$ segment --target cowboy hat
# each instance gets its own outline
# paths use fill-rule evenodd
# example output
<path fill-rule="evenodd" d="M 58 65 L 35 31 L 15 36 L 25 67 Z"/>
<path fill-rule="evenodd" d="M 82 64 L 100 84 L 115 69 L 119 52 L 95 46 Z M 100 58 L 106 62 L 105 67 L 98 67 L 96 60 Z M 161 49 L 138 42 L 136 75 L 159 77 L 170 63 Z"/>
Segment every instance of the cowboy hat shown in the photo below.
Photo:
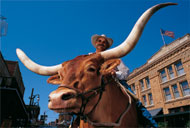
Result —
<path fill-rule="evenodd" d="M 113 40 L 110 38 L 106 37 L 106 35 L 102 34 L 103 35 L 98 35 L 96 34 L 91 37 L 91 41 L 93 46 L 96 47 L 95 42 L 96 42 L 98 38 L 102 37 L 106 39 L 109 45 L 108 48 L 113 44 Z"/>

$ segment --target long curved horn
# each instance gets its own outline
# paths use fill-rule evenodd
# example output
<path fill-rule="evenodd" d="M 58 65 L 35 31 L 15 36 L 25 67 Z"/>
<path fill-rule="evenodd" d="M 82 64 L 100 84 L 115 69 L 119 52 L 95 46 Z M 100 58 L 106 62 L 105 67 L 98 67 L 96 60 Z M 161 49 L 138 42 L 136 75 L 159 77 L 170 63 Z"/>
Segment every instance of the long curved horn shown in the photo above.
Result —
<path fill-rule="evenodd" d="M 61 64 L 54 66 L 42 66 L 38 64 L 37 64 L 31 60 L 31 59 L 26 56 L 26 55 L 21 49 L 17 48 L 16 51 L 18 57 L 25 66 L 30 70 L 40 75 L 44 75 L 48 76 L 56 74 L 58 71 L 62 66 Z"/>
<path fill-rule="evenodd" d="M 134 48 L 138 41 L 143 31 L 146 24 L 150 18 L 155 12 L 164 7 L 171 5 L 178 5 L 175 3 L 161 3 L 163 4 L 159 4 L 154 6 L 150 8 L 142 14 L 142 15 L 138 20 L 134 26 L 132 30 L 129 35 L 123 43 L 116 47 L 106 51 L 104 51 L 100 53 L 105 60 L 116 58 L 118 58 L 122 57 L 126 55 Z"/>

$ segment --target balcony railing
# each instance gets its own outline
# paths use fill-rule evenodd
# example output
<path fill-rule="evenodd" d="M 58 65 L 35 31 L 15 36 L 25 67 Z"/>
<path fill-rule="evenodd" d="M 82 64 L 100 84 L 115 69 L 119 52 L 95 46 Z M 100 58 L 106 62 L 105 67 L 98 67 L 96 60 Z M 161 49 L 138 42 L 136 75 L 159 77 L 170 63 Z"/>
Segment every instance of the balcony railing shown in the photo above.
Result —
<path fill-rule="evenodd" d="M 16 78 L 14 77 L 4 77 L 0 76 L 0 87 L 5 88 L 16 88 L 18 91 L 21 97 L 23 97 L 25 88 L 23 84 L 20 84 Z"/>

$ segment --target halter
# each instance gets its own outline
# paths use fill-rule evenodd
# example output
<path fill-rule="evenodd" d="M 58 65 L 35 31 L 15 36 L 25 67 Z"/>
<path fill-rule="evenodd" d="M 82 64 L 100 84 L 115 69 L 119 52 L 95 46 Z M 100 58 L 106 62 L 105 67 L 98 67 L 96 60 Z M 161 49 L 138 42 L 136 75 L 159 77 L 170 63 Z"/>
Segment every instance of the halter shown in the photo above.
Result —
<path fill-rule="evenodd" d="M 101 84 L 100 86 L 87 91 L 82 93 L 78 93 L 76 96 L 76 97 L 80 97 L 82 100 L 81 109 L 80 107 L 80 112 L 78 113 L 72 113 L 80 117 L 80 119 L 84 120 L 86 122 L 88 117 L 86 116 L 91 113 L 92 113 L 98 104 L 101 99 L 102 95 L 105 90 L 105 86 L 106 84 L 104 82 L 103 77 L 101 80 Z M 84 114 L 84 113 L 86 106 L 90 99 L 97 95 L 98 94 L 99 94 L 99 98 L 97 102 L 92 109 L 88 114 Z M 92 93 L 90 96 L 86 97 L 85 96 L 86 94 L 90 94 L 88 93 Z"/>
<path fill-rule="evenodd" d="M 115 127 L 120 126 L 123 119 L 123 118 L 129 110 L 131 107 L 132 100 L 131 97 L 128 92 L 123 85 L 121 85 L 119 81 L 116 79 L 114 79 L 118 86 L 119 86 L 123 89 L 124 89 L 129 99 L 129 103 L 126 108 L 125 110 L 119 117 L 115 123 L 109 122 L 107 122 L 97 123 L 90 120 L 87 115 L 88 115 L 93 112 L 96 107 L 101 99 L 102 95 L 105 90 L 105 87 L 106 85 L 103 79 L 103 76 L 101 80 L 101 84 L 100 86 L 84 92 L 80 93 L 79 92 L 77 89 L 64 85 L 60 85 L 63 87 L 64 87 L 75 90 L 77 93 L 77 95 L 73 95 L 67 98 L 75 98 L 80 97 L 82 100 L 82 104 L 80 110 L 80 112 L 78 113 L 73 113 L 75 112 L 69 113 L 66 114 L 73 115 L 77 115 L 77 119 L 78 118 L 85 121 L 86 123 L 87 121 L 90 125 L 98 127 Z M 84 114 L 84 113 L 86 106 L 90 99 L 97 95 L 98 94 L 99 94 L 99 98 L 97 102 L 92 109 L 88 114 Z M 86 97 L 85 96 L 86 94 L 90 94 L 88 93 L 93 93 L 90 96 Z"/>
<path fill-rule="evenodd" d="M 76 115 L 86 122 L 87 118 L 87 115 L 91 113 L 95 109 L 101 98 L 103 93 L 104 90 L 105 92 L 105 86 L 106 84 L 104 82 L 103 77 L 101 80 L 101 84 L 100 86 L 89 90 L 84 92 L 80 92 L 79 90 L 69 86 L 65 85 L 60 85 L 60 87 L 64 87 L 72 90 L 74 90 L 78 93 L 76 95 L 72 95 L 66 98 L 68 99 L 72 98 L 76 98 L 80 97 L 82 101 L 81 107 L 80 108 L 80 112 L 76 113 L 73 112 L 69 113 L 65 113 L 71 115 Z M 99 98 L 97 102 L 92 109 L 88 114 L 84 114 L 84 113 L 86 106 L 90 99 L 97 95 L 98 94 L 99 94 Z M 90 94 L 91 92 L 91 95 L 87 97 L 85 97 L 85 95 Z"/>

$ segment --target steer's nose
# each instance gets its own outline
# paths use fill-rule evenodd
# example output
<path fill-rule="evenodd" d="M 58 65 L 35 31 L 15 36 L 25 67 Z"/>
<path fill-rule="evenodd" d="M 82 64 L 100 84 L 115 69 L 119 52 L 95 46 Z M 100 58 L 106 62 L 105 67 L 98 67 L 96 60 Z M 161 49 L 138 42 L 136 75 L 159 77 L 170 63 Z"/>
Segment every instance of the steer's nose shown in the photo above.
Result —
<path fill-rule="evenodd" d="M 63 100 L 68 100 L 75 97 L 76 96 L 72 93 L 68 93 L 60 92 L 62 93 L 58 92 L 60 93 L 53 93 L 52 95 L 52 92 L 49 96 L 49 102 L 53 101 L 56 102 L 54 101 L 61 102 Z"/>
<path fill-rule="evenodd" d="M 69 94 L 63 94 L 61 97 L 62 100 L 68 100 L 75 97 L 75 95 L 71 93 L 67 93 Z"/>
<path fill-rule="evenodd" d="M 51 109 L 55 108 L 59 108 L 63 106 L 65 106 L 66 102 L 70 99 L 75 97 L 75 93 L 71 91 L 67 92 L 69 91 L 61 91 L 55 90 L 57 91 L 52 91 L 54 92 L 50 93 L 49 98 L 49 102 L 48 106 L 50 109 L 53 108 Z"/>

